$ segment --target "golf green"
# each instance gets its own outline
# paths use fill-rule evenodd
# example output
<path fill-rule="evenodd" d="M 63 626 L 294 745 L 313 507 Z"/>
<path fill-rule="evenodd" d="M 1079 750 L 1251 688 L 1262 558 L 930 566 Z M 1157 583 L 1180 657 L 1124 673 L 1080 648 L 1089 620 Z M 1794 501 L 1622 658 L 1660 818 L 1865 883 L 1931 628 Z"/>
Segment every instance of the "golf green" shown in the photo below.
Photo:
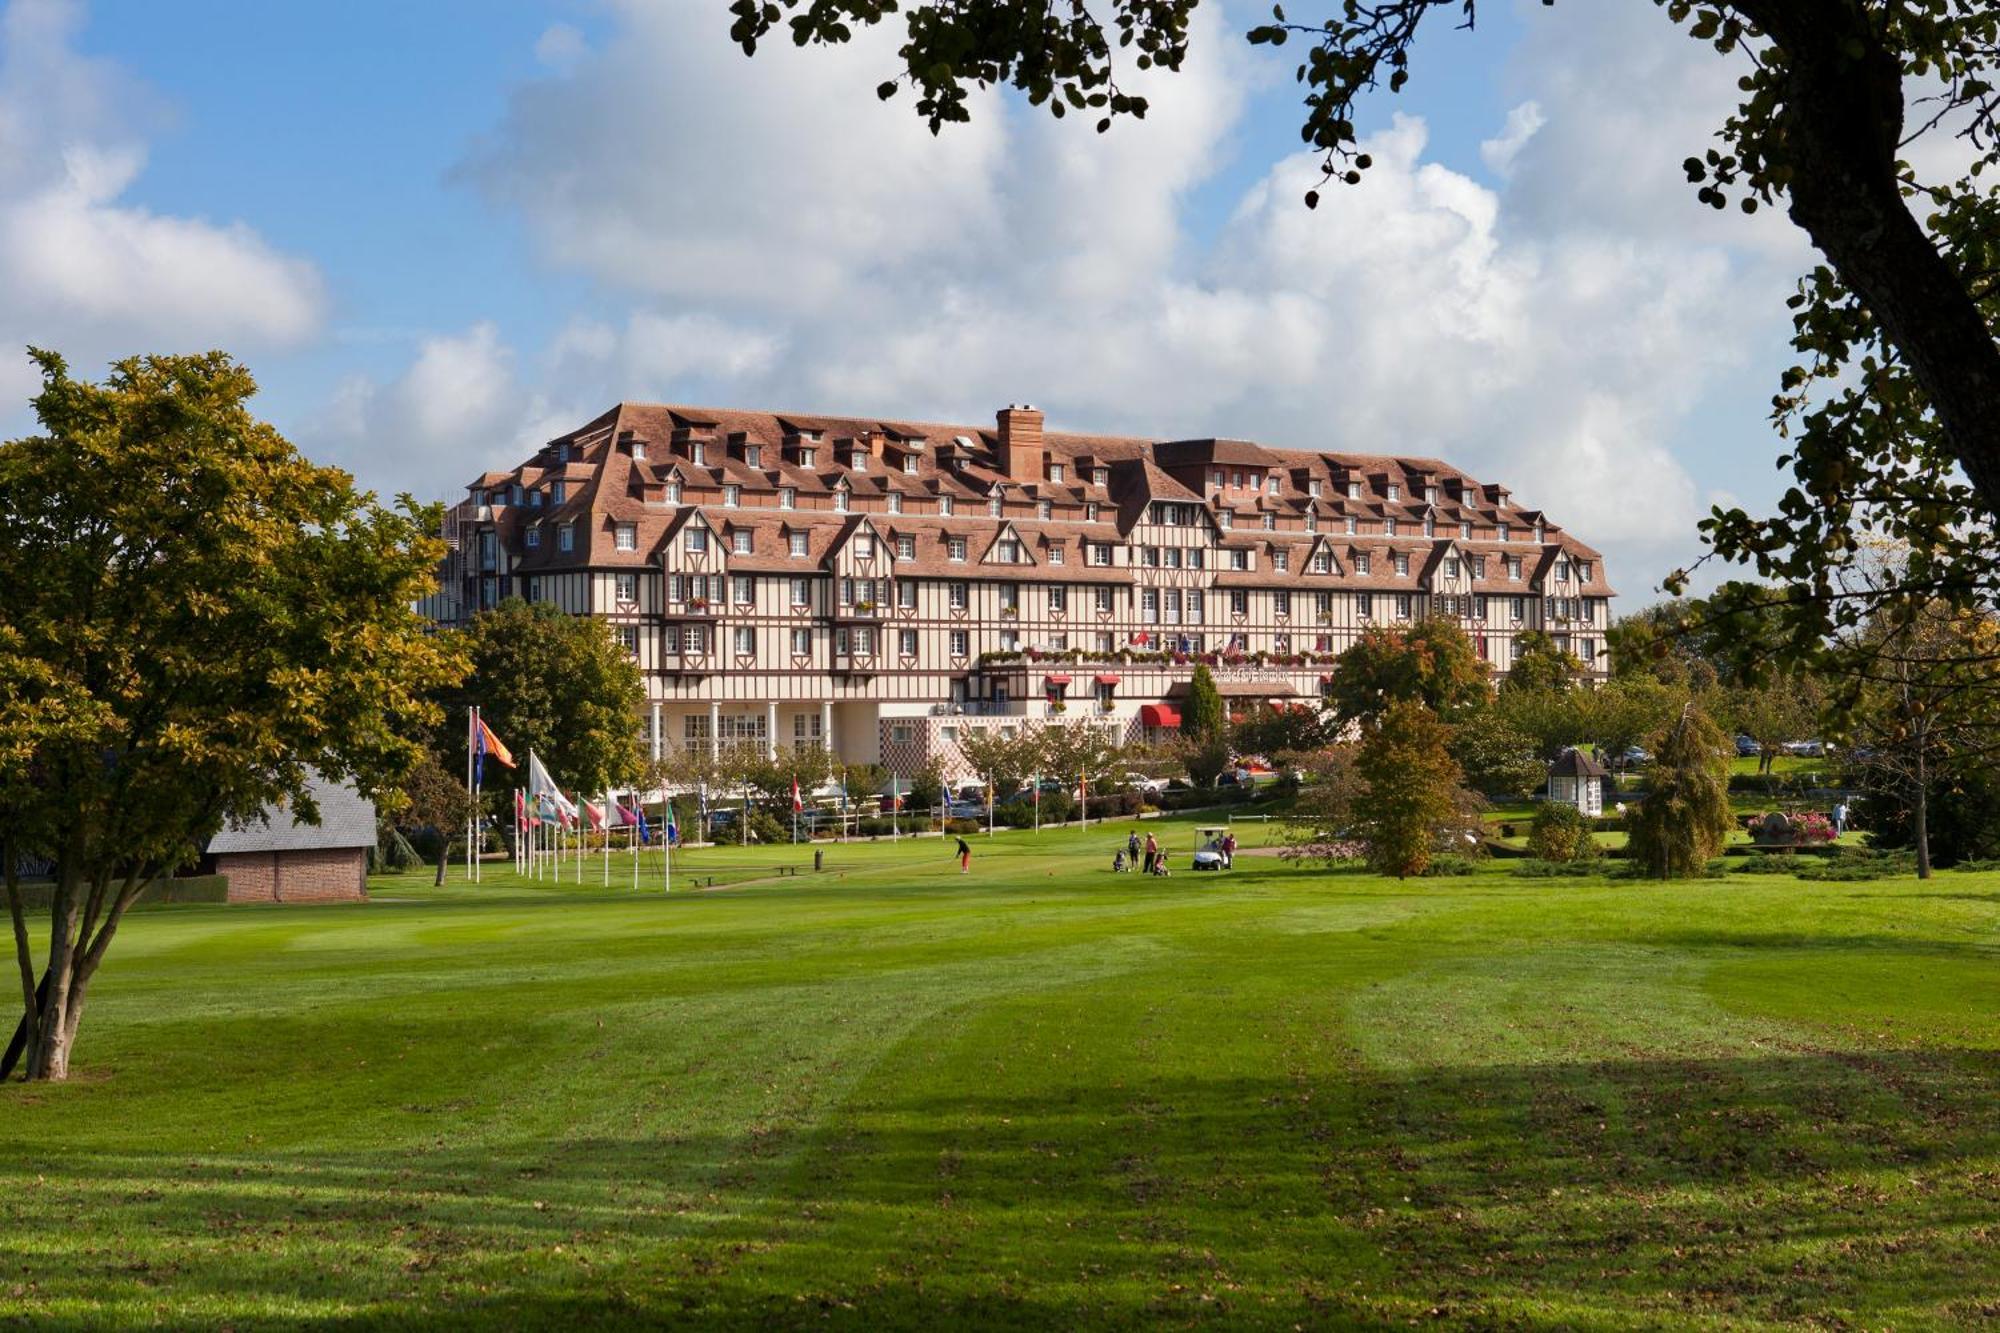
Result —
<path fill-rule="evenodd" d="M 41 1326 L 557 1325 L 1128 1326 L 1160 1322 L 1329 1327 L 1961 1326 L 2000 1318 L 2000 874 L 1826 884 L 1759 875 L 1683 884 L 1518 880 L 1502 871 L 1404 882 L 1300 868 L 1247 851 L 1227 875 L 1189 874 L 1190 823 L 1158 824 L 1176 855 L 1171 879 L 1109 873 L 1125 828 L 976 838 L 967 876 L 937 840 L 832 846 L 818 875 L 807 848 L 696 849 L 677 858 L 673 894 L 619 856 L 557 886 L 487 866 L 481 887 L 385 875 L 365 905 L 159 908 L 129 918 L 91 998 L 70 1083 L 0 1087 L 0 1317 Z"/>

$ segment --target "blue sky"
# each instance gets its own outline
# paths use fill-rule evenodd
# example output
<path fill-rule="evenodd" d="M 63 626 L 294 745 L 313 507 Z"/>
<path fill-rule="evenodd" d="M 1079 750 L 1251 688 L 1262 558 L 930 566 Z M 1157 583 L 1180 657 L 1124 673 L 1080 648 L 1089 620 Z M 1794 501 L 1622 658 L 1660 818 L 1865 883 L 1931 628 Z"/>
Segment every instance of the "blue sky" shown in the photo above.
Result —
<path fill-rule="evenodd" d="M 1434 453 L 1509 485 L 1606 552 L 1630 606 L 1671 566 L 1698 555 L 1692 521 L 1715 498 L 1768 496 L 1775 448 L 1761 415 L 1782 357 L 1782 293 L 1804 254 L 1782 224 L 1717 221 L 1681 188 L 1674 166 L 1718 124 L 1735 73 L 1669 31 L 1647 0 L 1603 0 L 1598 8 L 1487 4 L 1476 34 L 1440 27 L 1423 44 L 1410 93 L 1367 105 L 1380 177 L 1304 211 L 1290 55 L 1253 52 L 1240 39 L 1263 6 L 1211 9 L 1188 72 L 1151 88 L 1157 115 L 1102 139 L 1001 100 L 933 143 L 905 106 L 873 102 L 886 51 L 745 59 L 726 42 L 723 0 L 287 4 L 0 1 L 0 280 L 12 274 L 21 299 L 0 311 L 0 340 L 57 344 L 85 366 L 125 351 L 227 345 L 259 373 L 263 410 L 313 454 L 345 463 L 372 486 L 435 494 L 625 396 L 978 420 L 1004 402 L 1031 399 L 1074 427 L 1246 435 L 1276 444 Z M 0 427 L 20 428 L 23 379 L 0 366 Z"/>

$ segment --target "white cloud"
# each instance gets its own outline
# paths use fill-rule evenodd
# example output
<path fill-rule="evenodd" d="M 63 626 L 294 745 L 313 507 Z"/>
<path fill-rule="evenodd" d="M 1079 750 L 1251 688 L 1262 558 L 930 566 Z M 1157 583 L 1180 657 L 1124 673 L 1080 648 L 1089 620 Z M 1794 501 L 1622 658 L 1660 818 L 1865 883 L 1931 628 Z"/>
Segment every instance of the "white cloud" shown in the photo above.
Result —
<path fill-rule="evenodd" d="M 1103 136 L 987 96 L 971 124 L 932 139 L 901 98 L 882 106 L 872 90 L 893 59 L 891 33 L 871 34 L 850 50 L 796 52 L 781 40 L 749 62 L 730 49 L 717 12 L 613 0 L 614 33 L 589 52 L 565 43 L 556 73 L 517 92 L 503 121 L 460 170 L 490 199 L 521 214 L 548 259 L 591 276 L 630 312 L 570 323 L 528 367 L 513 399 L 527 415 L 576 402 L 573 426 L 620 397 L 657 397 L 964 419 L 1019 399 L 1043 403 L 1059 425 L 1155 433 L 1250 435 L 1278 445 L 1434 454 L 1497 481 L 1611 555 L 1614 578 L 1635 597 L 1696 550 L 1693 524 L 1706 498 L 1764 476 L 1763 391 L 1743 403 L 1715 396 L 1776 345 L 1783 290 L 1806 250 L 1781 217 L 1718 216 L 1695 202 L 1677 163 L 1705 145 L 1734 102 L 1736 67 L 1682 36 L 1644 0 L 1540 12 L 1510 66 L 1516 105 L 1480 148 L 1492 185 L 1430 161 L 1424 121 L 1402 116 L 1369 143 L 1377 164 L 1361 188 L 1330 190 L 1316 213 L 1299 204 L 1318 167 L 1308 154 L 1279 160 L 1244 193 L 1216 236 L 1198 242 L 1189 229 L 1190 201 L 1228 158 L 1250 95 L 1270 73 L 1207 6 L 1185 71 L 1142 81 L 1155 110 Z M 455 481 L 495 458 L 483 444 Z M 482 442 L 509 435 L 496 415 Z M 1423 107 L 1421 83 L 1400 105 Z"/>
<path fill-rule="evenodd" d="M 321 282 L 311 263 L 278 251 L 246 225 L 164 215 L 121 200 L 145 166 L 145 145 L 132 128 L 142 117 L 157 119 L 141 88 L 115 67 L 81 56 L 72 47 L 81 9 L 66 0 L 15 0 L 0 12 L 0 294 L 0 415 L 13 415 L 29 378 L 14 350 L 30 342 L 61 349 L 80 370 L 120 355 L 146 351 L 189 351 L 223 344 L 238 352 L 297 343 L 318 329 L 324 304 Z"/>
<path fill-rule="evenodd" d="M 1514 161 L 1522 149 L 1546 121 L 1539 104 L 1531 100 L 1517 105 L 1509 112 L 1505 127 L 1499 136 L 1483 141 L 1480 146 L 1481 159 L 1493 174 L 1504 177 L 1511 173 Z"/>
<path fill-rule="evenodd" d="M 588 52 L 587 42 L 579 30 L 569 24 L 557 23 L 547 28 L 537 41 L 534 51 L 536 59 L 545 66 L 560 73 L 565 73 L 574 68 Z"/>

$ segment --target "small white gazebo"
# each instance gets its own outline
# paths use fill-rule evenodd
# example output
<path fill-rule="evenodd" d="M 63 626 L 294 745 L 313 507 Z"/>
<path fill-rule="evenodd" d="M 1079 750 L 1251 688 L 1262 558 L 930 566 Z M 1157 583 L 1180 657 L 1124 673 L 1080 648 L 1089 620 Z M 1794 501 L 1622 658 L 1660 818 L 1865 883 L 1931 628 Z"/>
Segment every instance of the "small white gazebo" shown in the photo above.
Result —
<path fill-rule="evenodd" d="M 1599 816 L 1603 811 L 1603 780 L 1607 775 L 1607 770 L 1577 749 L 1566 750 L 1549 766 L 1547 781 L 1547 800 L 1571 805 L 1588 818 Z"/>

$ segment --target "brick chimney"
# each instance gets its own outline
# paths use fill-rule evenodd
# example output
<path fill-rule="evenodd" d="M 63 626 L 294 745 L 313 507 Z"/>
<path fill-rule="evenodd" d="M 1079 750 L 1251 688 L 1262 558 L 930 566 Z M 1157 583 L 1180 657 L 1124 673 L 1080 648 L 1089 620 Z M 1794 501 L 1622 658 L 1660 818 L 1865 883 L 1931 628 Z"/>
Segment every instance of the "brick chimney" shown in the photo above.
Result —
<path fill-rule="evenodd" d="M 1011 405 L 997 412 L 998 460 L 1000 470 L 1017 483 L 1041 483 L 1046 477 L 1046 452 L 1043 440 L 1043 413 L 1030 405 Z"/>

